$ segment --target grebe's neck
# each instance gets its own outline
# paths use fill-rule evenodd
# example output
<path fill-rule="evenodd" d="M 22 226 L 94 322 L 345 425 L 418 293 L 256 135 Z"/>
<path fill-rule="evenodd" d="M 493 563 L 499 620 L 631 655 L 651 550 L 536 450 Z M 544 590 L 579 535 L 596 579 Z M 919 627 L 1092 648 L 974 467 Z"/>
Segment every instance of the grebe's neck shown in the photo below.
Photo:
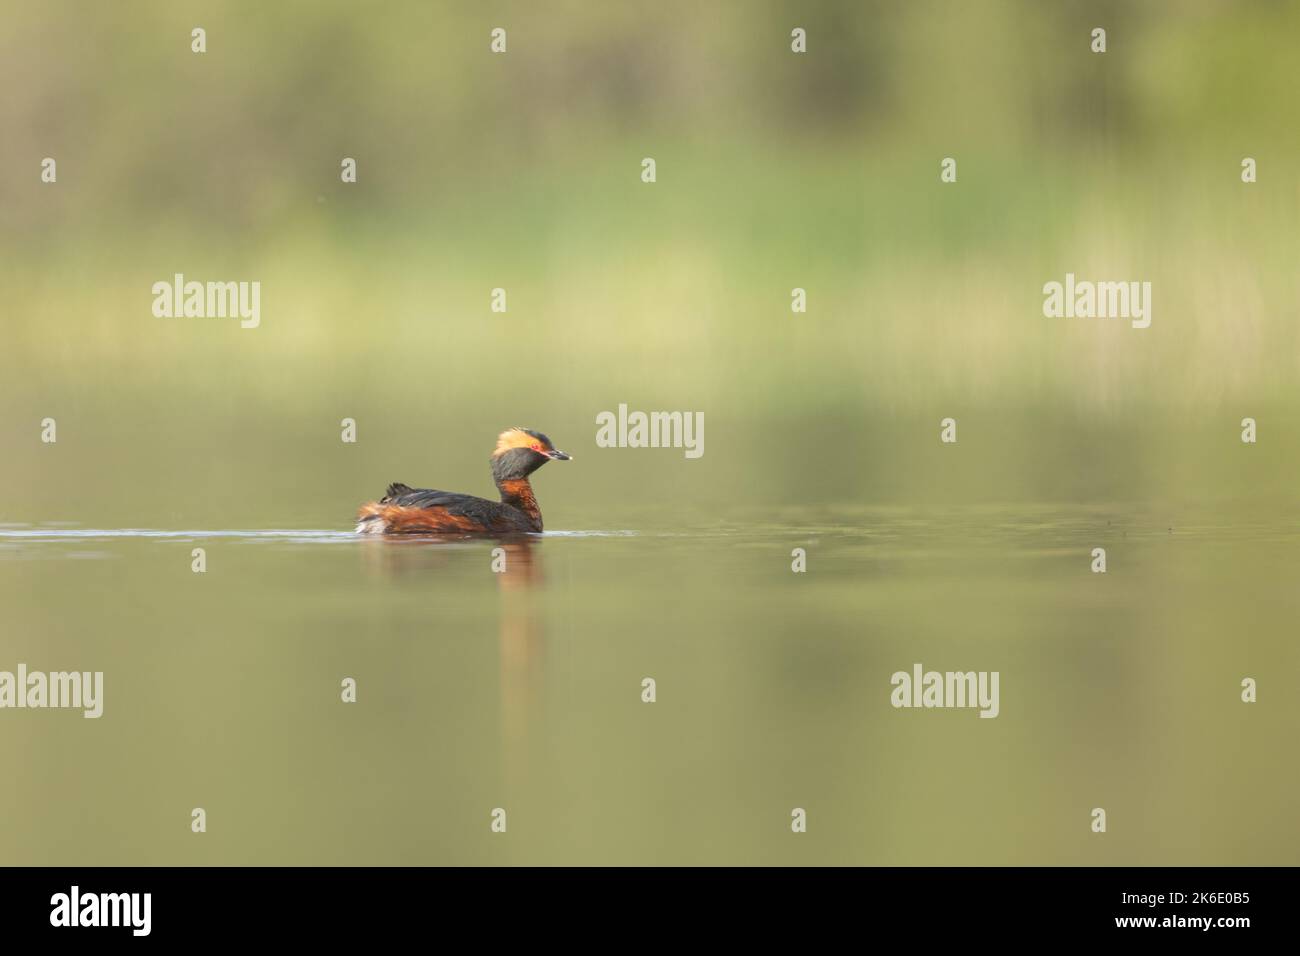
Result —
<path fill-rule="evenodd" d="M 543 530 L 542 516 L 529 480 L 525 478 L 497 478 L 496 484 L 500 492 L 502 502 L 523 512 L 534 526 L 536 533 Z"/>

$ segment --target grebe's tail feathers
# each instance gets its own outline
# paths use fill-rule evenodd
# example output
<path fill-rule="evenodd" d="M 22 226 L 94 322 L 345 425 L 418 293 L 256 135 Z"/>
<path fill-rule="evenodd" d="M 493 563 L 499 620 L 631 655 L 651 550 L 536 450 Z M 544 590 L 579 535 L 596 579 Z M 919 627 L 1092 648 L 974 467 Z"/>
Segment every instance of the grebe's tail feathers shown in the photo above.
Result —
<path fill-rule="evenodd" d="M 391 483 L 387 488 L 385 497 L 381 501 L 382 504 L 403 495 L 410 494 L 415 490 L 403 483 L 398 482 L 396 483 Z"/>

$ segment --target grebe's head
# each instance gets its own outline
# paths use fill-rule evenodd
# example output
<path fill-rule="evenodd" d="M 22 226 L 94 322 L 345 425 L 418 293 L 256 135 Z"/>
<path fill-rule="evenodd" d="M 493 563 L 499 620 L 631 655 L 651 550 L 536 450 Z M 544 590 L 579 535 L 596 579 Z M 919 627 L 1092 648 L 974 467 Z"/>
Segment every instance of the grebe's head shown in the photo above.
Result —
<path fill-rule="evenodd" d="M 524 478 L 550 460 L 570 460 L 570 456 L 556 449 L 548 437 L 540 432 L 525 428 L 515 427 L 502 432 L 498 438 L 497 445 L 491 457 L 493 476 L 497 481 Z"/>

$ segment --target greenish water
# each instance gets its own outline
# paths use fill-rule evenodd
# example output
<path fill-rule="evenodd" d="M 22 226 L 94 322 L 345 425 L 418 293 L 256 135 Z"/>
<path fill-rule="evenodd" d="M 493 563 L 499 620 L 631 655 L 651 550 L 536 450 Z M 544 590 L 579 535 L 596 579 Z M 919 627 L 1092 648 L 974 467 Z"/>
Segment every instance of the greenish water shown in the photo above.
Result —
<path fill-rule="evenodd" d="M 11 864 L 955 863 L 1294 864 L 1300 856 L 1295 739 L 1300 522 L 1138 507 L 987 507 L 848 509 L 760 520 L 749 514 L 682 522 L 555 533 L 505 546 L 505 572 L 492 571 L 494 541 L 363 540 L 342 530 L 151 533 L 12 523 L 0 528 L 0 593 L 6 612 L 0 669 L 104 671 L 104 716 L 92 721 L 69 709 L 0 711 L 0 744 L 8 770 L 0 858 Z M 1000 672 L 1000 715 L 988 720 L 969 709 L 893 709 L 890 676 L 919 662 L 927 669 Z M 1258 703 L 1240 701 L 1242 678 L 1258 679 Z M 1090 572 L 1092 548 L 1107 549 L 1107 573 Z M 1090 832 L 1092 808 L 1106 808 L 1107 833 Z M 191 833 L 192 808 L 207 811 L 207 833 Z M 794 807 L 807 810 L 807 833 L 790 832 Z M 343 678 L 357 680 L 357 703 L 341 702 Z M 506 809 L 507 833 L 491 833 L 491 812 Z M 792 549 L 806 550 L 807 572 L 792 573 Z M 207 571 L 191 571 L 193 548 L 205 548 Z M 642 702 L 643 678 L 656 680 L 656 702 Z"/>

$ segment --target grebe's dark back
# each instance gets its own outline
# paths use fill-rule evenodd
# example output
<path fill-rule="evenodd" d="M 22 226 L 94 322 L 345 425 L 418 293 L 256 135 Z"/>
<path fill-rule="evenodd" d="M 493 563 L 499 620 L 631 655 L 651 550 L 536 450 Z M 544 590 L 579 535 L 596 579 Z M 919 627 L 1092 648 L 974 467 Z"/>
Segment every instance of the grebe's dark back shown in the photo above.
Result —
<path fill-rule="evenodd" d="M 490 459 L 493 477 L 500 493 L 499 502 L 464 494 L 428 489 L 414 489 L 402 483 L 390 484 L 383 499 L 363 505 L 358 514 L 357 532 L 396 534 L 489 534 L 534 533 L 543 531 L 542 517 L 528 477 L 549 460 L 570 460 L 570 456 L 556 449 L 546 435 L 530 429 L 515 427 L 501 433 Z"/>

